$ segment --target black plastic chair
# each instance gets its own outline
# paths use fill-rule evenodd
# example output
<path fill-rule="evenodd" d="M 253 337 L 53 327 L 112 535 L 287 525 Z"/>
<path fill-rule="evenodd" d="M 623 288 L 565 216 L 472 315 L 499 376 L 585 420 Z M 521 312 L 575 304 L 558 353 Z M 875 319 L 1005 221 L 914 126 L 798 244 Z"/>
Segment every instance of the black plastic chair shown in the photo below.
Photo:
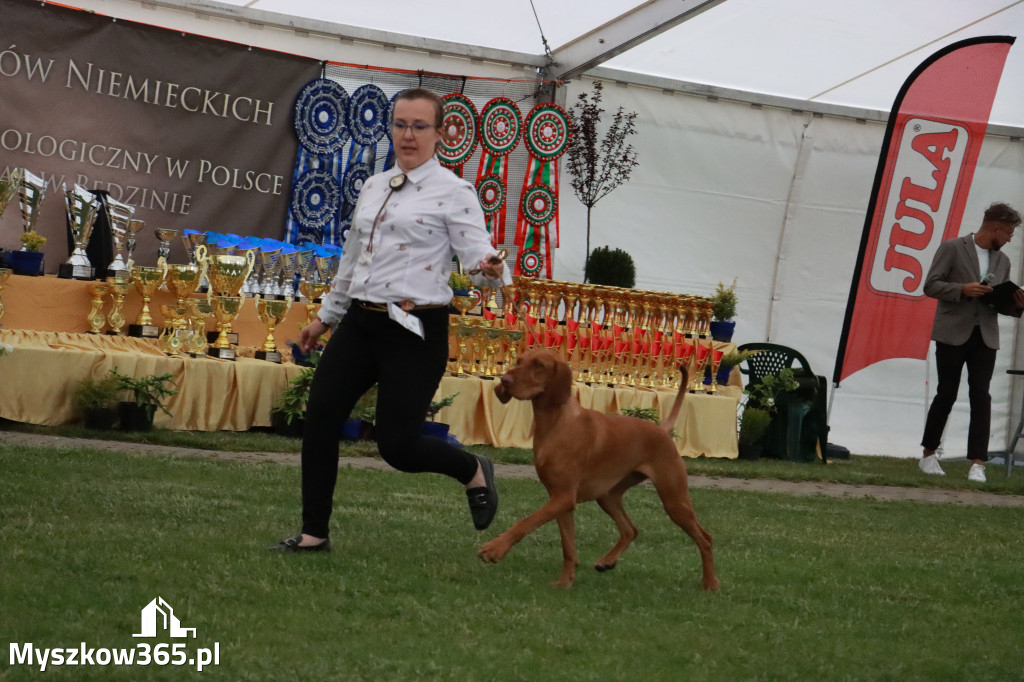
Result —
<path fill-rule="evenodd" d="M 781 393 L 775 405 L 776 411 L 763 441 L 763 456 L 798 461 L 812 461 L 820 456 L 822 461 L 826 462 L 828 428 L 826 403 L 827 385 L 825 377 L 814 374 L 805 358 L 795 349 L 773 343 L 749 343 L 738 346 L 737 351 L 757 351 L 740 365 L 740 372 L 746 376 L 746 387 L 759 383 L 764 376 L 777 373 L 784 368 L 792 368 L 799 387 L 795 390 Z"/>

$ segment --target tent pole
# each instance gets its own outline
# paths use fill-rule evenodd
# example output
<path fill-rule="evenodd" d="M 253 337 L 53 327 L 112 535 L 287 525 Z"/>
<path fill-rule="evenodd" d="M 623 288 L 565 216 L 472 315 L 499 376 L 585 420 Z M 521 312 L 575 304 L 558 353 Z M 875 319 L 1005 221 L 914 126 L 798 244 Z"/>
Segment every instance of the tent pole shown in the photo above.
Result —
<path fill-rule="evenodd" d="M 797 150 L 797 158 L 794 167 L 779 234 L 775 265 L 769 295 L 765 334 L 765 341 L 771 341 L 772 324 L 774 303 L 776 298 L 781 258 L 783 252 L 787 225 L 790 217 L 792 204 L 798 193 L 797 187 L 803 176 L 807 165 L 811 145 L 804 144 L 809 140 L 813 140 L 813 133 L 809 131 L 813 119 L 813 115 L 805 113 L 805 120 Z"/>

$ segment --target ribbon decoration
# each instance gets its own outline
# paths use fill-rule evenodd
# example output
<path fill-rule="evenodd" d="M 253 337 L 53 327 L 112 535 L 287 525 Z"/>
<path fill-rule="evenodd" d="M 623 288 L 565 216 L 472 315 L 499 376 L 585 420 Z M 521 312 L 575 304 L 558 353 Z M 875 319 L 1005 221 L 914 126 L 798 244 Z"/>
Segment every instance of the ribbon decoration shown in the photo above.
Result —
<path fill-rule="evenodd" d="M 563 109 L 552 103 L 543 103 L 535 106 L 528 115 L 525 124 L 525 142 L 530 154 L 530 159 L 525 176 L 514 241 L 520 252 L 535 251 L 542 259 L 548 279 L 552 276 L 552 250 L 550 224 L 555 224 L 555 247 L 559 246 L 560 236 L 557 208 L 557 199 L 559 190 L 558 159 L 566 152 L 571 136 L 571 130 L 568 115 Z M 517 265 L 516 275 L 526 275 Z"/>
<path fill-rule="evenodd" d="M 470 99 L 459 93 L 450 93 L 442 98 L 443 102 L 441 140 L 438 155 L 440 163 L 454 172 L 458 177 L 462 177 L 464 164 L 471 158 L 478 144 L 478 112 Z M 505 198 L 502 190 L 502 204 Z"/>
<path fill-rule="evenodd" d="M 513 100 L 504 97 L 496 97 L 485 105 L 480 115 L 480 129 L 484 152 L 479 166 L 476 184 L 479 194 L 484 180 L 493 175 L 499 185 L 503 203 L 508 172 L 508 156 L 518 144 L 522 134 L 523 125 L 520 110 Z M 491 234 L 494 247 L 504 243 L 505 215 L 504 210 L 495 210 L 491 215 L 485 214 L 487 229 Z"/>
<path fill-rule="evenodd" d="M 342 202 L 339 218 L 341 222 L 342 242 L 347 235 L 355 205 L 364 183 L 374 172 L 377 142 L 386 134 L 390 102 L 385 93 L 376 85 L 369 84 L 358 87 L 349 100 L 348 114 L 349 128 L 352 141 L 342 183 Z"/>
<path fill-rule="evenodd" d="M 339 179 L 341 175 L 341 151 L 348 141 L 349 95 L 339 83 L 327 78 L 318 78 L 304 85 L 296 100 L 293 123 L 300 146 L 294 173 L 285 240 L 292 242 L 307 240 L 316 243 L 337 243 L 338 212 L 341 189 Z"/>

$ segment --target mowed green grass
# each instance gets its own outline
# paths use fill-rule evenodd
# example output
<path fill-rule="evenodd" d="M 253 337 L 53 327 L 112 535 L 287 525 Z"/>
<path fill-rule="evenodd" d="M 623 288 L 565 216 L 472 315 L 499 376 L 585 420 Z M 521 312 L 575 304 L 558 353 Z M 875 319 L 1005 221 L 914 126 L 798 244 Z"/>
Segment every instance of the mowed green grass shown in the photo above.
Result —
<path fill-rule="evenodd" d="M 441 477 L 342 469 L 337 492 L 331 555 L 281 556 L 263 550 L 299 526 L 299 468 L 115 453 L 97 449 L 0 446 L 0 680 L 38 680 L 1011 680 L 1024 678 L 1022 607 L 1024 603 L 1024 510 L 693 490 L 698 517 L 714 538 L 721 592 L 702 592 L 697 548 L 666 518 L 650 485 L 631 490 L 625 504 L 642 534 L 614 571 L 600 575 L 589 567 L 615 540 L 613 523 L 592 503 L 576 511 L 581 565 L 573 590 L 552 589 L 562 561 L 556 526 L 547 525 L 517 545 L 501 565 L 484 565 L 475 555 L 482 543 L 542 504 L 546 496 L 536 480 L 501 480 L 502 507 L 494 527 L 480 534 L 472 530 L 461 487 Z M 185 667 L 33 667 L 9 663 L 9 643 L 42 647 L 136 647 L 142 608 L 158 595 L 173 607 L 183 626 L 198 629 L 187 649 L 220 645 L 220 664 L 198 673 Z"/>

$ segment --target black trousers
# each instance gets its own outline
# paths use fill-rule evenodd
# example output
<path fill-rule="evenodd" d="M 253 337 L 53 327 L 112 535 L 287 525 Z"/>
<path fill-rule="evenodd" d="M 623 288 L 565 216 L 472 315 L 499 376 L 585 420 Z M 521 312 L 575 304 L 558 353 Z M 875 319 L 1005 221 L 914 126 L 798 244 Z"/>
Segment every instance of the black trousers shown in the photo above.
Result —
<path fill-rule="evenodd" d="M 936 342 L 937 387 L 935 396 L 928 412 L 922 443 L 923 448 L 934 450 L 938 448 L 950 412 L 957 397 L 963 368 L 966 363 L 968 374 L 970 416 L 968 434 L 967 459 L 987 461 L 991 414 L 991 399 L 989 388 L 994 368 L 997 350 L 985 346 L 979 327 L 975 327 L 968 341 L 958 346 Z"/>
<path fill-rule="evenodd" d="M 380 454 L 389 465 L 403 472 L 430 472 L 444 474 L 466 484 L 475 476 L 478 464 L 474 456 L 451 445 L 444 439 L 421 435 L 422 423 L 445 370 L 448 357 L 448 312 L 446 307 L 413 312 L 423 321 L 425 340 L 420 338 L 389 318 L 388 313 L 364 309 L 354 302 L 330 338 L 315 371 L 308 401 L 301 459 L 302 471 L 303 532 L 316 537 L 328 537 L 334 490 L 338 472 L 338 447 L 341 425 L 362 395 L 376 383 L 378 387 L 375 431 Z"/>

